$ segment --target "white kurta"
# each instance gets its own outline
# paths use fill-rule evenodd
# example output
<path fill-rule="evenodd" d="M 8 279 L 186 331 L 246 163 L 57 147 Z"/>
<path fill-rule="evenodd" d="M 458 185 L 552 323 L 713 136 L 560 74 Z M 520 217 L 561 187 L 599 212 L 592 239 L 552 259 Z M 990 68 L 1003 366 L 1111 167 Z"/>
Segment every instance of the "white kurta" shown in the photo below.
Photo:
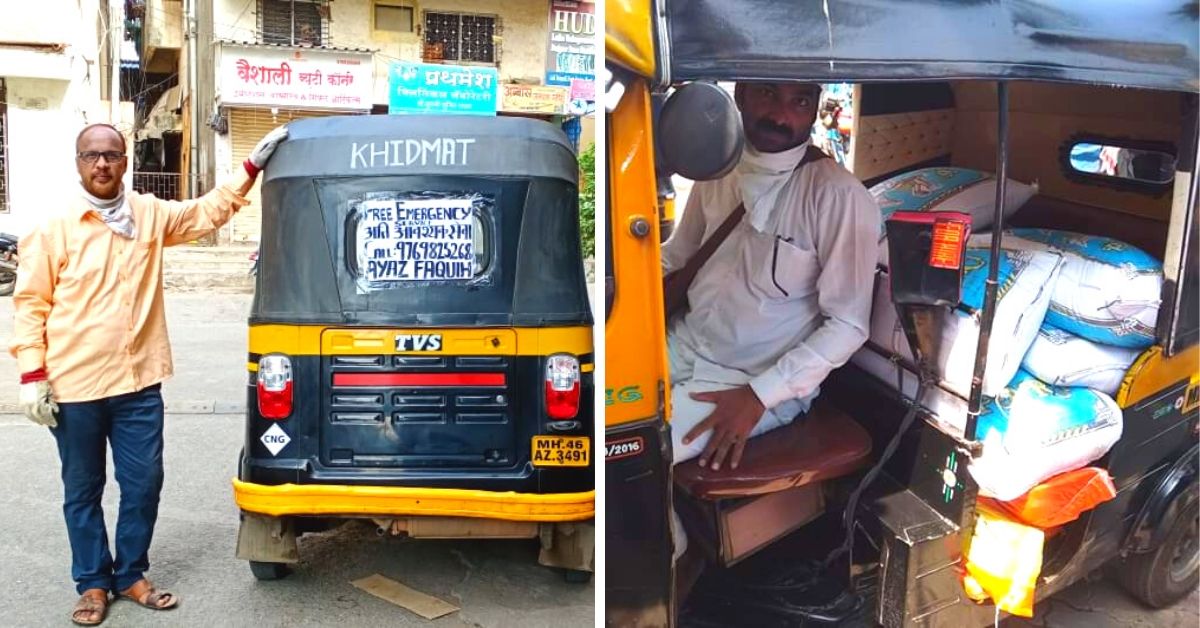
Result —
<path fill-rule="evenodd" d="M 751 434 L 755 435 L 785 424 L 809 407 L 826 375 L 846 362 L 867 339 L 882 217 L 872 197 L 857 179 L 832 159 L 821 159 L 794 170 L 807 145 L 773 155 L 752 154 L 736 171 L 717 181 L 698 183 L 692 190 L 685 210 L 663 252 L 664 272 L 681 268 L 745 197 L 747 214 L 698 273 L 687 293 L 691 309 L 668 329 L 668 344 L 672 381 L 673 429 L 676 463 L 696 456 L 703 450 L 708 434 L 684 447 L 680 439 L 711 412 L 714 405 L 691 400 L 687 393 L 731 388 L 748 383 L 768 410 Z M 777 176 L 764 176 L 764 162 Z"/>

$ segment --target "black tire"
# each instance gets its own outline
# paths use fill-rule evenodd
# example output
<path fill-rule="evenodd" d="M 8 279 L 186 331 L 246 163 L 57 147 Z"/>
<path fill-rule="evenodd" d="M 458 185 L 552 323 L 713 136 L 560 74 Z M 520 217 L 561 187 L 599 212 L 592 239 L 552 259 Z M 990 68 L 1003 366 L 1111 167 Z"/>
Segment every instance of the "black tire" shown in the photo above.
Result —
<path fill-rule="evenodd" d="M 291 573 L 291 569 L 287 564 L 255 561 L 249 561 L 250 568 L 254 576 L 257 580 L 264 581 L 277 580 L 285 577 Z"/>
<path fill-rule="evenodd" d="M 6 273 L 0 273 L 0 297 L 10 296 L 13 294 L 15 287 L 15 282 L 16 278 L 14 274 Z"/>
<path fill-rule="evenodd" d="M 564 569 L 563 574 L 564 580 L 569 583 L 576 584 L 588 584 L 592 579 L 593 573 L 589 571 L 581 570 Z"/>
<path fill-rule="evenodd" d="M 1123 585 L 1134 597 L 1151 608 L 1164 608 L 1177 602 L 1192 593 L 1200 582 L 1200 539 L 1197 534 L 1200 529 L 1200 514 L 1192 507 L 1177 517 L 1160 547 L 1153 551 L 1132 556 L 1125 561 L 1118 572 L 1119 579 Z"/>

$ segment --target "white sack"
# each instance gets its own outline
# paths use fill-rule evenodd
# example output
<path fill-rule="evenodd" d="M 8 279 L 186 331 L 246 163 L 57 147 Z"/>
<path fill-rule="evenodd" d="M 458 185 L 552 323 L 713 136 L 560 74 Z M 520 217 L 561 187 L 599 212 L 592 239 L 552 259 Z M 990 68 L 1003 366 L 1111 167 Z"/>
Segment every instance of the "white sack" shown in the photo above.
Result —
<path fill-rule="evenodd" d="M 1062 257 L 1054 253 L 1001 250 L 1000 286 L 984 375 L 983 395 L 993 396 L 1000 393 L 1015 375 L 1026 352 L 1034 340 L 1049 305 L 1051 288 L 1059 270 Z M 940 313 L 941 342 L 935 360 L 937 374 L 947 388 L 964 397 L 969 396 L 979 333 L 984 284 L 987 274 L 988 251 L 983 249 L 967 249 L 962 307 Z M 913 358 L 893 304 L 886 274 L 879 274 L 873 303 L 870 336 L 871 341 L 885 350 L 912 360 Z"/>
<path fill-rule="evenodd" d="M 1022 367 L 1043 382 L 1056 386 L 1070 386 L 1090 388 L 1111 396 L 1115 396 L 1127 371 L 1140 354 L 1140 350 L 1098 344 L 1049 325 L 1043 325 L 1022 362 Z"/>

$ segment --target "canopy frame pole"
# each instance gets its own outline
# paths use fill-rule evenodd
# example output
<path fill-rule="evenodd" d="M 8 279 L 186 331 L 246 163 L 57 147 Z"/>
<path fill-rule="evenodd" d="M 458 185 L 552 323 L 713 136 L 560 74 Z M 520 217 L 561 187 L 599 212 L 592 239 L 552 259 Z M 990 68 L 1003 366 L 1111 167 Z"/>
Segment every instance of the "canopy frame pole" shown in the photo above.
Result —
<path fill-rule="evenodd" d="M 988 276 L 986 280 L 984 300 L 970 393 L 967 419 L 963 439 L 969 442 L 976 440 L 977 421 L 981 411 L 983 383 L 990 339 L 995 314 L 998 288 L 998 271 L 1004 221 L 1004 209 L 1006 194 L 1008 155 L 1008 133 L 1009 117 L 1008 113 L 1009 85 L 1007 81 L 997 81 L 998 107 L 996 193 L 990 248 Z"/>

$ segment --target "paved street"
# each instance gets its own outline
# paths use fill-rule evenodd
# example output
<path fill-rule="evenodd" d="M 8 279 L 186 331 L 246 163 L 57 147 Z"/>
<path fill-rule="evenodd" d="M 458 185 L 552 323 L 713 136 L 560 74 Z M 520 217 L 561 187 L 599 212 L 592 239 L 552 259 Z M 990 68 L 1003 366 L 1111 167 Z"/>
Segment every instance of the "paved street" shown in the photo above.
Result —
<path fill-rule="evenodd" d="M 559 575 L 536 565 L 536 546 L 531 542 L 409 541 L 377 538 L 369 525 L 353 526 L 301 540 L 302 565 L 286 581 L 257 583 L 244 563 L 233 558 L 236 520 L 229 483 L 242 437 L 242 417 L 227 413 L 245 403 L 240 395 L 245 379 L 245 319 L 250 300 L 249 294 L 168 293 L 167 306 L 177 374 L 163 389 L 170 411 L 167 424 L 167 477 L 157 535 L 152 551 L 152 578 L 184 596 L 182 606 L 170 615 L 156 615 L 127 603 L 116 603 L 106 626 L 173 625 L 259 626 L 328 625 L 335 614 L 340 625 L 417 625 L 421 618 L 353 588 L 348 582 L 377 572 L 460 606 L 463 610 L 433 622 L 441 626 L 547 626 L 592 624 L 594 587 L 564 584 Z M 61 514 L 61 486 L 57 478 L 58 463 L 50 436 L 18 416 L 0 415 L 0 527 L 0 578 L 9 585 L 0 590 L 0 626 L 68 625 L 65 617 L 75 597 L 69 581 L 69 555 Z M 1195 595 L 1171 609 L 1154 612 L 1143 609 L 1109 581 L 1079 583 L 1052 601 L 1039 601 L 1034 621 L 1006 621 L 1011 626 L 1180 628 L 1196 626 L 1200 599 Z M 0 359 L 0 411 L 15 405 L 17 375 L 13 359 Z M 11 301 L 0 299 L 0 336 L 6 344 L 11 328 Z M 104 498 L 110 523 L 114 522 L 117 492 L 113 484 Z"/>
<path fill-rule="evenodd" d="M 573 585 L 536 563 L 537 547 L 534 541 L 416 541 L 376 537 L 372 526 L 355 525 L 301 539 L 301 566 L 285 580 L 266 583 L 255 582 L 245 562 L 234 559 L 237 514 L 229 487 L 243 435 L 241 415 L 212 413 L 223 404 L 241 405 L 245 379 L 245 321 L 250 295 L 190 293 L 168 295 L 167 308 L 177 374 L 163 389 L 169 410 L 166 431 L 166 480 L 158 527 L 151 553 L 151 578 L 183 596 L 180 608 L 163 616 L 125 601 L 114 604 L 106 626 L 182 625 L 199 626 L 425 625 L 421 617 L 353 588 L 349 581 L 378 573 L 462 608 L 432 623 L 438 626 L 535 626 L 592 625 L 595 585 Z M 16 415 L 0 415 L 0 531 L 0 609 L 0 626 L 69 625 L 68 612 L 75 598 L 69 575 L 69 553 L 62 517 L 57 455 L 48 433 Z M 17 394 L 15 361 L 0 358 L 0 402 L 13 406 Z M 118 491 L 112 478 L 104 499 L 111 535 L 115 522 Z M 0 300 L 0 336 L 6 345 L 11 329 L 11 300 Z"/>

